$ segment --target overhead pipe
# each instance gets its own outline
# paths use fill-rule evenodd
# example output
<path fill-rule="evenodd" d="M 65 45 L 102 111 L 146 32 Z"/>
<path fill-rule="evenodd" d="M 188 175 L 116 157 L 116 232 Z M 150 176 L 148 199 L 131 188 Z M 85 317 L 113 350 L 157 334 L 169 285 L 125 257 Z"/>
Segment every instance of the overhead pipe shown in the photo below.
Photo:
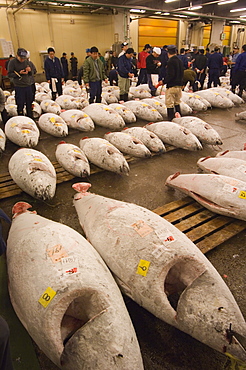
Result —
<path fill-rule="evenodd" d="M 25 3 L 24 3 L 15 10 L 13 11 L 13 15 L 19 11 L 21 9 L 30 3 L 34 1 L 33 0 L 29 0 Z"/>

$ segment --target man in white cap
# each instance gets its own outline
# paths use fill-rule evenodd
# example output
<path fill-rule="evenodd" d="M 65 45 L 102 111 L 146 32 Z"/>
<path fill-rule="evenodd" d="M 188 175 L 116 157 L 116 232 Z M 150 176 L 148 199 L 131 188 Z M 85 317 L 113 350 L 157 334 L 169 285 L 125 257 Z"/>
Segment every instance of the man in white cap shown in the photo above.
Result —
<path fill-rule="evenodd" d="M 162 50 L 158 47 L 154 47 L 153 50 L 152 54 L 149 55 L 146 59 L 147 79 L 148 85 L 151 91 L 151 96 L 155 96 L 156 91 L 156 87 L 154 86 L 158 84 L 159 76 L 159 69 L 161 65 L 160 57 L 161 51 Z"/>
<path fill-rule="evenodd" d="M 126 54 L 125 53 L 128 48 L 128 42 L 124 42 L 121 44 L 121 49 L 123 50 L 119 53 L 118 57 L 119 59 L 122 55 Z"/>

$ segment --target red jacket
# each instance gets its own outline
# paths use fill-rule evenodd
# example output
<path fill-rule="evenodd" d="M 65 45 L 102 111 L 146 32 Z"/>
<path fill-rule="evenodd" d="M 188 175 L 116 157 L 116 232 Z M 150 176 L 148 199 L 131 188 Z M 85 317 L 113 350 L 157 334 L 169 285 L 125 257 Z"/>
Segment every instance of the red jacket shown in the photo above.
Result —
<path fill-rule="evenodd" d="M 146 58 L 150 55 L 149 53 L 145 51 L 141 51 L 138 55 L 138 59 L 137 68 L 146 68 Z"/>

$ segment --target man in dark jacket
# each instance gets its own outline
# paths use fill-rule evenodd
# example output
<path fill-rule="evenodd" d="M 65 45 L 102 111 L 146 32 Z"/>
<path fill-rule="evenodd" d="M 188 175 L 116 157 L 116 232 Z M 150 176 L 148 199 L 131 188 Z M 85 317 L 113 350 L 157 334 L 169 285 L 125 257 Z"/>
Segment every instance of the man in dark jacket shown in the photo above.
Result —
<path fill-rule="evenodd" d="M 9 337 L 10 335 L 9 328 L 6 321 L 0 316 L 0 369 L 3 370 L 14 370 L 10 354 L 10 350 Z"/>
<path fill-rule="evenodd" d="M 243 90 L 245 90 L 246 88 L 246 45 L 245 43 L 242 47 L 242 53 L 237 57 L 235 65 L 235 70 L 236 80 L 239 85 L 239 92 L 238 94 L 241 98 L 242 96 Z"/>
<path fill-rule="evenodd" d="M 90 48 L 91 52 L 91 56 L 85 59 L 83 66 L 83 79 L 86 86 L 86 88 L 90 88 L 90 93 L 89 104 L 94 103 L 95 97 L 96 99 L 96 103 L 100 103 L 101 101 L 102 85 L 102 80 L 103 80 L 107 81 L 107 77 L 105 71 L 105 69 L 103 63 L 99 58 L 98 53 L 98 48 L 94 46 Z"/>
<path fill-rule="evenodd" d="M 181 116 L 180 105 L 182 93 L 183 78 L 184 70 L 183 65 L 181 61 L 177 55 L 177 49 L 175 45 L 170 45 L 167 47 L 169 60 L 167 64 L 166 75 L 162 83 L 167 85 L 165 97 L 165 103 L 167 108 L 168 118 L 171 122 L 175 116 Z"/>
<path fill-rule="evenodd" d="M 160 59 L 161 49 L 158 47 L 154 47 L 153 50 L 152 54 L 149 55 L 146 59 L 146 60 L 147 80 L 149 88 L 150 88 L 152 97 L 153 96 L 155 96 L 156 91 L 156 87 L 154 87 L 158 84 L 159 78 L 159 68 L 161 65 Z M 156 82 L 155 80 L 156 77 Z"/>
<path fill-rule="evenodd" d="M 33 119 L 32 110 L 32 98 L 33 98 L 31 86 L 32 84 L 32 71 L 27 59 L 27 51 L 20 47 L 17 51 L 17 57 L 9 61 L 8 68 L 8 77 L 12 79 L 15 89 L 15 96 L 17 108 L 18 115 L 24 115 L 24 105 L 26 105 L 27 116 Z"/>
<path fill-rule="evenodd" d="M 56 98 L 57 92 L 59 96 L 62 95 L 62 85 L 64 81 L 64 74 L 62 66 L 60 61 L 55 55 L 55 51 L 52 47 L 48 48 L 48 52 L 49 56 L 46 59 L 44 65 L 45 72 L 47 81 L 50 85 L 50 88 L 52 92 L 52 99 L 55 100 Z"/>
<path fill-rule="evenodd" d="M 72 80 L 76 80 L 77 78 L 78 70 L 77 65 L 78 67 L 78 61 L 77 57 L 75 57 L 73 52 L 71 52 L 71 56 L 70 60 L 71 68 Z"/>
<path fill-rule="evenodd" d="M 206 76 L 207 58 L 204 54 L 204 49 L 199 49 L 199 53 L 196 58 L 193 64 L 193 68 L 197 75 L 197 81 L 201 82 L 200 83 L 200 90 L 204 89 L 203 88 L 204 81 Z"/>
<path fill-rule="evenodd" d="M 166 72 L 166 68 L 168 60 L 167 44 L 166 46 L 165 44 L 161 50 L 161 54 L 160 57 L 161 65 L 159 69 L 159 80 L 161 80 L 165 78 Z"/>
<path fill-rule="evenodd" d="M 60 59 L 62 66 L 64 74 L 64 81 L 67 81 L 69 72 L 68 70 L 68 66 L 67 55 L 65 52 L 62 55 L 62 57 Z"/>
<path fill-rule="evenodd" d="M 129 78 L 135 77 L 134 76 L 132 66 L 132 62 L 131 60 L 133 56 L 134 50 L 133 48 L 128 48 L 124 54 L 119 58 L 118 63 L 118 83 L 120 90 L 120 100 L 127 101 L 128 99 L 128 94 L 130 86 L 130 82 Z"/>
<path fill-rule="evenodd" d="M 208 84 L 208 88 L 210 88 L 213 81 L 213 83 L 214 87 L 218 87 L 216 86 L 220 84 L 219 78 L 220 74 L 220 71 L 223 65 L 223 59 L 222 55 L 219 51 L 219 48 L 217 47 L 214 48 L 214 53 L 210 55 L 208 59 L 209 77 Z"/>
<path fill-rule="evenodd" d="M 184 68 L 184 69 L 188 69 L 188 59 L 185 53 L 185 49 L 183 48 L 181 48 L 180 51 L 180 55 L 178 55 L 179 59 L 182 61 Z"/>

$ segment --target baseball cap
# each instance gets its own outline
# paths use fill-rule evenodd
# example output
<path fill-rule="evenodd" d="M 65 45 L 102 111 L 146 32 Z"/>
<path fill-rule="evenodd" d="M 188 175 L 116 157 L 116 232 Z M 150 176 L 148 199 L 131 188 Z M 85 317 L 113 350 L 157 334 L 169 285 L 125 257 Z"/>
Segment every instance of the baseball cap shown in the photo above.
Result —
<path fill-rule="evenodd" d="M 121 47 L 129 45 L 128 44 L 128 42 L 123 42 L 121 45 Z"/>
<path fill-rule="evenodd" d="M 168 50 L 177 49 L 176 45 L 172 44 L 170 45 L 168 45 L 167 48 Z"/>
<path fill-rule="evenodd" d="M 161 49 L 158 47 L 154 47 L 153 49 L 153 53 L 154 52 L 159 55 L 161 54 Z"/>
<path fill-rule="evenodd" d="M 26 50 L 23 48 L 18 48 L 17 53 L 18 56 L 22 58 L 27 58 L 27 50 Z"/>
<path fill-rule="evenodd" d="M 86 48 L 86 53 L 91 52 L 91 49 L 90 48 Z"/>
<path fill-rule="evenodd" d="M 151 48 L 151 45 L 149 44 L 145 44 L 144 49 Z"/>

